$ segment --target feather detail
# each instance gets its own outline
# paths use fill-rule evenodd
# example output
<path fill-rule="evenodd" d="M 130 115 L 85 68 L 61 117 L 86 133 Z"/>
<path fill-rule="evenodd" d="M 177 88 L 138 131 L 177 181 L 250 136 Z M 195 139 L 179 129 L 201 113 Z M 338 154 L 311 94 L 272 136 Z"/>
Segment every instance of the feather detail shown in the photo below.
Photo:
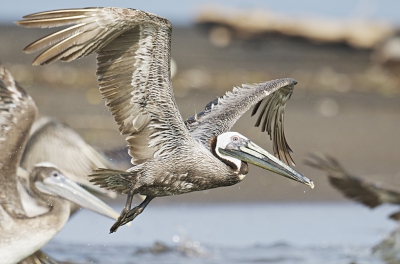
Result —
<path fill-rule="evenodd" d="M 80 58 L 95 52 L 97 53 L 97 73 L 100 92 L 119 127 L 120 134 L 127 135 L 126 139 L 130 145 L 129 153 L 132 157 L 133 164 L 138 164 L 170 150 L 177 151 L 185 145 L 191 145 L 193 141 L 184 124 L 176 105 L 172 90 L 170 76 L 171 24 L 167 19 L 140 10 L 120 8 L 85 8 L 81 9 L 68 9 L 42 12 L 26 16 L 16 24 L 27 27 L 55 27 L 76 24 L 44 37 L 25 47 L 25 52 L 32 52 L 42 49 L 46 49 L 34 60 L 33 65 L 49 64 L 57 60 L 70 61 Z M 173 134 L 175 140 L 170 140 Z"/>
<path fill-rule="evenodd" d="M 0 63 L 0 154 L 0 162 L 1 166 L 0 173 L 0 205 L 7 209 L 8 212 L 15 215 L 26 215 L 21 203 L 21 198 L 17 186 L 17 171 L 25 145 L 29 137 L 29 131 L 37 115 L 37 109 L 33 100 L 25 91 L 25 90 L 16 83 L 12 75 Z"/>
<path fill-rule="evenodd" d="M 205 147 L 209 147 L 208 143 L 211 138 L 230 130 L 237 120 L 254 105 L 252 116 L 256 114 L 260 110 L 255 126 L 259 128 L 260 124 L 262 133 L 266 131 L 272 140 L 273 144 L 273 149 L 275 156 L 290 166 L 295 164 L 290 154 L 292 152 L 286 140 L 284 132 L 284 109 L 293 91 L 294 86 L 297 82 L 293 79 L 285 78 L 258 84 L 244 84 L 241 88 L 235 87 L 232 92 L 228 92 L 223 96 L 216 99 L 206 105 L 205 109 L 195 116 L 188 119 L 185 123 L 192 136 L 200 141 Z"/>
<path fill-rule="evenodd" d="M 100 168 L 93 171 L 89 176 L 92 179 L 89 181 L 103 188 L 117 192 L 123 194 L 127 194 L 132 187 L 136 181 L 136 175 L 133 173 L 117 170 L 113 170 L 102 168 Z"/>

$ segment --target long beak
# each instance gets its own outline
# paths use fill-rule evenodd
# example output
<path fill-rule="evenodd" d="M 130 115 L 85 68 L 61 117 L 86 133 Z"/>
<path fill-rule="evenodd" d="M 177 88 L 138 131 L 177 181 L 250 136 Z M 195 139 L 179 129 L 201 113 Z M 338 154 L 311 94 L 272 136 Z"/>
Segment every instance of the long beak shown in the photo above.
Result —
<path fill-rule="evenodd" d="M 235 150 L 223 149 L 219 148 L 219 152 L 223 154 L 228 155 L 241 160 L 271 171 L 298 182 L 305 184 L 309 186 L 313 189 L 315 184 L 310 180 L 293 169 L 266 151 L 249 140 L 247 146 L 241 146 L 239 150 Z"/>
<path fill-rule="evenodd" d="M 104 195 L 114 199 L 118 196 L 117 195 L 115 192 L 104 189 L 96 185 L 90 183 L 87 179 L 82 177 L 78 177 L 75 175 L 71 173 L 63 172 L 65 176 L 76 183 L 80 184 L 82 186 L 86 189 L 93 193 L 98 194 Z"/>
<path fill-rule="evenodd" d="M 58 177 L 50 177 L 46 178 L 43 182 L 35 182 L 36 187 L 41 191 L 46 192 L 50 194 L 58 196 L 70 201 L 90 210 L 98 213 L 108 217 L 112 219 L 117 220 L 120 215 L 112 209 L 112 208 L 90 193 L 73 181 L 61 174 L 59 174 Z"/>

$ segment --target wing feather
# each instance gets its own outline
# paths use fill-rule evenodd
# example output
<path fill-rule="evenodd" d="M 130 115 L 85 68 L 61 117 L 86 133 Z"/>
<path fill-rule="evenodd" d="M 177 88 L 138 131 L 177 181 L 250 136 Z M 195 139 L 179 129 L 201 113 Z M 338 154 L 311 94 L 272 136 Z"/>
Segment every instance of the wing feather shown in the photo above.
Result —
<path fill-rule="evenodd" d="M 57 26 L 69 24 L 76 23 L 86 18 L 84 15 L 78 15 L 74 16 L 64 17 L 50 18 L 46 18 L 40 19 L 42 18 L 36 18 L 29 23 L 25 23 L 25 21 L 21 21 L 17 23 L 20 25 L 26 27 L 37 27 L 37 25 L 41 25 L 39 26 L 43 28 L 50 27 L 57 27 Z M 30 16 L 26 16 L 27 19 Z"/>
<path fill-rule="evenodd" d="M 133 164 L 139 164 L 147 159 L 163 155 L 166 150 L 176 152 L 193 140 L 186 128 L 179 112 L 173 95 L 170 77 L 170 58 L 171 24 L 167 19 L 140 10 L 117 8 L 88 8 L 86 9 L 71 9 L 42 12 L 26 16 L 16 24 L 28 27 L 53 27 L 74 24 L 78 24 L 47 36 L 29 45 L 25 50 L 29 52 L 44 48 L 48 48 L 34 60 L 34 65 L 47 64 L 57 60 L 70 61 L 97 52 L 97 73 L 100 92 L 119 127 L 121 134 L 126 135 Z"/>
<path fill-rule="evenodd" d="M 0 205 L 7 209 L 8 212 L 19 215 L 26 215 L 22 205 L 20 195 L 17 188 L 17 170 L 22 154 L 24 148 L 29 136 L 29 131 L 37 115 L 37 109 L 33 100 L 14 80 L 11 74 L 0 64 L 0 154 Z"/>
<path fill-rule="evenodd" d="M 81 31 L 85 30 L 85 27 L 91 26 L 95 26 L 95 23 L 91 23 L 88 25 L 82 23 L 65 29 L 60 31 L 55 34 L 51 34 L 44 37 L 31 44 L 24 48 L 24 52 L 28 53 L 32 53 L 44 48 L 48 47 L 48 43 L 57 43 L 62 40 L 70 36 L 76 32 L 77 31 Z"/>
<path fill-rule="evenodd" d="M 284 132 L 284 110 L 287 102 L 292 94 L 294 86 L 297 82 L 293 79 L 289 78 L 285 78 L 258 84 L 246 84 L 239 88 L 234 88 L 232 92 L 228 92 L 223 96 L 209 103 L 204 110 L 195 116 L 188 119 L 185 123 L 193 137 L 199 140 L 204 146 L 209 147 L 210 139 L 225 132 L 229 131 L 239 118 L 254 105 L 252 115 L 255 115 L 260 109 L 260 112 L 255 124 L 256 128 L 261 125 L 261 131 L 269 134 L 273 142 L 273 149 L 276 156 L 287 164 L 294 165 L 293 159 L 290 157 L 291 150 L 287 143 Z"/>

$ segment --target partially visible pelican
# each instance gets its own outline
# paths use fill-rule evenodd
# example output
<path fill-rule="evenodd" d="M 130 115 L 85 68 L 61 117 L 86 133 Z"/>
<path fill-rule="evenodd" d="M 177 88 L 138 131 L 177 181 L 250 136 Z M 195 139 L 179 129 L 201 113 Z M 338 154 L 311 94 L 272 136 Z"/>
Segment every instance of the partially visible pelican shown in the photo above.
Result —
<path fill-rule="evenodd" d="M 285 163 L 293 163 L 289 153 L 291 151 L 285 139 L 283 127 L 284 108 L 292 93 L 296 80 L 288 78 L 257 84 L 247 85 L 237 88 L 207 105 L 204 111 L 184 122 L 178 110 L 173 93 L 170 75 L 171 23 L 165 18 L 139 10 L 120 8 L 84 8 L 49 11 L 28 15 L 16 24 L 27 27 L 55 27 L 76 24 L 37 40 L 23 50 L 29 53 L 48 48 L 34 60 L 33 65 L 49 64 L 57 60 L 71 61 L 97 52 L 97 70 L 100 92 L 119 126 L 121 134 L 126 135 L 133 167 L 127 171 L 100 169 L 92 175 L 92 181 L 104 188 L 129 195 L 126 204 L 118 220 L 109 231 L 115 232 L 118 227 L 131 221 L 142 212 L 152 199 L 161 196 L 175 195 L 235 184 L 243 180 L 248 171 L 248 163 L 254 164 L 289 178 L 308 185 L 313 188 L 314 183 L 294 170 Z M 258 146 L 239 133 L 229 131 L 240 116 L 253 106 L 256 105 L 252 113 L 261 112 L 256 124 L 271 135 L 275 155 L 282 159 L 284 163 Z M 145 195 L 146 199 L 138 206 L 131 209 L 132 196 L 137 193 Z"/>
<path fill-rule="evenodd" d="M 87 175 L 93 170 L 99 167 L 113 168 L 113 166 L 107 161 L 105 157 L 90 146 L 84 140 L 79 134 L 67 125 L 52 118 L 46 117 L 42 117 L 34 121 L 31 129 L 29 139 L 25 147 L 20 164 L 23 169 L 19 169 L 18 174 L 23 184 L 24 189 L 19 189 L 23 206 L 27 216 L 32 217 L 48 211 L 47 207 L 41 206 L 36 199 L 32 199 L 29 189 L 29 174 L 26 172 L 32 170 L 35 164 L 46 161 L 50 162 L 58 167 L 68 178 L 90 190 L 110 197 L 115 199 L 117 193 L 105 190 L 91 183 L 87 179 Z M 36 263 L 45 260 L 51 264 L 52 259 L 40 250 L 20 262 L 20 264 Z M 70 202 L 70 215 L 73 215 L 80 207 L 77 203 Z"/>
<path fill-rule="evenodd" d="M 61 230 L 70 216 L 70 208 L 69 201 L 114 219 L 116 214 L 111 208 L 89 193 L 84 189 L 69 179 L 54 165 L 48 162 L 38 163 L 33 167 L 27 179 L 31 193 L 42 207 L 48 208 L 46 212 L 32 217 L 27 215 L 22 204 L 20 192 L 23 188 L 18 188 L 17 172 L 23 151 L 29 136 L 29 131 L 37 115 L 37 108 L 31 97 L 16 83 L 11 74 L 0 64 L 0 189 L 0 263 L 15 263 L 21 261 L 41 248 Z"/>
<path fill-rule="evenodd" d="M 123 156 L 121 150 L 117 149 L 113 149 L 100 153 L 91 146 L 74 130 L 66 124 L 49 117 L 41 117 L 36 120 L 32 126 L 29 139 L 24 150 L 21 162 L 21 167 L 25 170 L 30 171 L 34 165 L 40 162 L 47 161 L 56 165 L 67 177 L 83 186 L 89 190 L 99 194 L 106 195 L 111 198 L 116 198 L 116 193 L 96 186 L 87 179 L 87 175 L 97 168 L 129 168 L 128 163 L 130 164 L 130 157 L 124 148 Z M 36 206 L 29 206 L 32 204 L 26 202 L 25 196 L 21 196 L 24 208 L 28 215 L 33 215 L 37 214 L 36 210 L 41 208 Z M 80 208 L 77 204 L 70 203 L 71 209 L 71 215 Z M 20 168 L 19 174 L 28 174 Z M 26 187 L 26 181 L 20 178 L 20 179 Z M 138 198 L 144 200 L 143 196 Z"/>
<path fill-rule="evenodd" d="M 305 163 L 310 166 L 324 171 L 326 172 L 330 183 L 339 191 L 348 198 L 358 202 L 372 209 L 383 204 L 391 204 L 400 205 L 400 189 L 396 189 L 385 185 L 379 182 L 375 182 L 366 180 L 353 175 L 347 172 L 335 158 L 328 156 L 324 159 L 313 154 Z M 373 248 L 373 252 L 379 254 L 381 258 L 382 258 L 389 263 L 400 263 L 400 226 L 379 244 Z M 390 215 L 389 218 L 395 220 L 400 224 L 400 210 Z"/>
<path fill-rule="evenodd" d="M 52 118 L 46 117 L 41 117 L 35 121 L 30 132 L 30 136 L 23 153 L 21 161 L 21 167 L 29 172 L 37 163 L 47 161 L 52 163 L 58 167 L 67 177 L 75 182 L 87 187 L 94 192 L 109 196 L 111 198 L 116 198 L 115 192 L 105 190 L 89 182 L 87 175 L 93 170 L 97 168 L 113 168 L 113 165 L 105 157 L 84 141 L 84 139 L 75 131 L 67 125 Z M 79 207 L 71 203 L 71 212 L 76 211 Z"/>

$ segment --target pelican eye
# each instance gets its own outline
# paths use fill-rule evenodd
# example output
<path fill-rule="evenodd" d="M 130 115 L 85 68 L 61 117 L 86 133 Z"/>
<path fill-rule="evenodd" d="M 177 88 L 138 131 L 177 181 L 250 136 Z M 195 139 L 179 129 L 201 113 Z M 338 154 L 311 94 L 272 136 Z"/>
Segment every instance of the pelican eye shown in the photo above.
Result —
<path fill-rule="evenodd" d="M 239 137 L 235 136 L 232 136 L 231 140 L 232 138 L 232 141 L 236 142 L 239 141 Z"/>
<path fill-rule="evenodd" d="M 52 177 L 58 177 L 59 175 L 59 173 L 55 171 L 54 170 L 51 174 Z"/>

